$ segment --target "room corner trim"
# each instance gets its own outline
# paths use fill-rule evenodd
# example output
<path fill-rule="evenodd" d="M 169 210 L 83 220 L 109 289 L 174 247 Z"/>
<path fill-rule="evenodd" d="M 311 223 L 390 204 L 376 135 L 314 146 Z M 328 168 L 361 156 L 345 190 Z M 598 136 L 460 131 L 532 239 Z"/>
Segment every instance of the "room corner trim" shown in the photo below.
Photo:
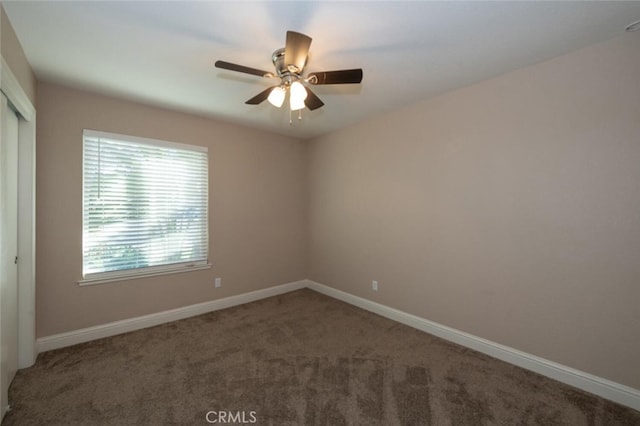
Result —
<path fill-rule="evenodd" d="M 138 330 L 219 310 L 255 301 L 293 291 L 306 287 L 306 281 L 297 281 L 251 292 L 174 309 L 86 328 L 40 338 L 36 342 L 38 353 L 61 348 L 98 339 Z"/>
<path fill-rule="evenodd" d="M 509 363 L 543 375 L 553 379 L 634 409 L 640 411 L 640 390 L 635 389 L 609 380 L 511 348 L 443 325 L 360 297 L 344 292 L 310 280 L 306 280 L 306 286 L 310 289 L 422 331 L 475 350 Z"/>
<path fill-rule="evenodd" d="M 0 91 L 4 94 L 19 116 L 18 143 L 18 257 L 18 321 L 18 368 L 25 368 L 34 364 L 37 354 L 36 342 L 35 301 L 36 286 L 35 273 L 35 231 L 36 221 L 35 216 L 36 196 L 36 109 L 8 65 L 4 58 L 0 54 Z"/>
<path fill-rule="evenodd" d="M 3 57 L 0 57 L 0 67 L 2 71 L 0 74 L 0 86 L 2 91 L 10 101 L 23 118 L 28 122 L 33 120 L 35 116 L 35 109 L 31 102 Z"/>

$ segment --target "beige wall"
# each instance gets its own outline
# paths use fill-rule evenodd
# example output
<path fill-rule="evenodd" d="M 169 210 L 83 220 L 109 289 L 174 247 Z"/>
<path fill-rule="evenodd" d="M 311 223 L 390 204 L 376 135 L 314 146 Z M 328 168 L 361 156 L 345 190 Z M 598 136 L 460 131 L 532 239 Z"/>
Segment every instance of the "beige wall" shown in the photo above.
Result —
<path fill-rule="evenodd" d="M 36 101 L 36 78 L 27 60 L 11 24 L 3 8 L 0 4 L 0 53 L 30 100 L 35 107 Z"/>
<path fill-rule="evenodd" d="M 256 290 L 305 278 L 306 255 L 305 250 L 306 215 L 305 144 L 299 141 L 194 116 L 150 107 L 41 82 L 38 88 L 37 159 L 37 335 L 41 337 Z M 77 284 L 82 272 L 82 128 L 99 130 L 205 146 L 209 147 L 210 167 L 210 251 L 214 269 L 82 287 Z M 214 290 L 213 277 L 222 277 L 222 288 Z"/>
<path fill-rule="evenodd" d="M 631 34 L 540 64 L 510 73 L 368 121 L 312 141 L 309 148 L 310 279 L 536 355 L 640 389 L 640 135 L 640 45 L 636 34 Z M 380 291 L 371 291 L 372 279 L 380 280 Z"/>

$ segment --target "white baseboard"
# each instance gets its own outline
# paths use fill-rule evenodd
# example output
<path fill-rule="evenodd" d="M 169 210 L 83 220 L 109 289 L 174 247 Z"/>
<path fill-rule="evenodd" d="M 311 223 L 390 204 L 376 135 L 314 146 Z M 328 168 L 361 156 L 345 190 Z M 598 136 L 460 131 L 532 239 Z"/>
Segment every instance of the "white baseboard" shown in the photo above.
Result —
<path fill-rule="evenodd" d="M 152 314 L 114 322 L 58 334 L 37 339 L 36 346 L 38 353 L 61 348 L 98 339 L 138 330 L 198 315 L 247 303 L 304 288 L 306 287 L 306 281 L 298 281 L 251 292 L 210 301 Z"/>
<path fill-rule="evenodd" d="M 331 297 L 444 339 L 478 351 L 512 364 L 540 374 L 618 403 L 640 411 L 640 390 L 636 389 L 517 350 L 428 320 L 327 286 L 310 280 L 303 280 L 225 298 L 143 316 L 110 323 L 41 338 L 36 341 L 38 353 L 112 336 L 243 304 L 304 288 L 308 288 Z"/>
<path fill-rule="evenodd" d="M 463 332 L 425 319 L 327 286 L 310 280 L 305 280 L 306 287 L 318 292 L 398 322 L 488 355 L 501 360 L 540 374 L 604 398 L 640 411 L 640 390 L 636 389 L 569 367 Z"/>

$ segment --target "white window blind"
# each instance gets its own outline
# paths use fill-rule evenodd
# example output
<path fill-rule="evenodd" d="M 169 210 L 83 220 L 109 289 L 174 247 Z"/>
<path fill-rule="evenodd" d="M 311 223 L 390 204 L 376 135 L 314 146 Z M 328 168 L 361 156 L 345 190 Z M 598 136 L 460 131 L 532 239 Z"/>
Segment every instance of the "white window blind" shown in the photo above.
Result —
<path fill-rule="evenodd" d="M 166 272 L 206 264 L 208 256 L 208 158 L 206 148 L 149 139 L 85 130 L 83 134 L 83 279 L 99 279 Z"/>

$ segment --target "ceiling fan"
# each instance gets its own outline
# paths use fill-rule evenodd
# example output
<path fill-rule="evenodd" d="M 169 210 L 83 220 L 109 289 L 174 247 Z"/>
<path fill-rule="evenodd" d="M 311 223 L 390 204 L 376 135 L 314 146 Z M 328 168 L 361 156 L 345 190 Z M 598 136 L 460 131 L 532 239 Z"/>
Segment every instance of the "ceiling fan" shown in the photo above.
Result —
<path fill-rule="evenodd" d="M 286 47 L 273 51 L 272 60 L 276 72 L 274 73 L 219 60 L 215 62 L 215 66 L 219 68 L 268 78 L 279 79 L 279 84 L 268 88 L 244 103 L 256 106 L 266 100 L 276 107 L 281 107 L 284 102 L 287 93 L 289 93 L 290 111 L 302 110 L 306 106 L 310 111 L 321 107 L 325 104 L 312 92 L 308 85 L 342 84 L 360 84 L 364 75 L 362 69 L 352 69 L 318 72 L 311 72 L 304 78 L 303 73 L 307 61 L 309 49 L 312 39 L 307 35 L 292 31 L 286 31 Z"/>

